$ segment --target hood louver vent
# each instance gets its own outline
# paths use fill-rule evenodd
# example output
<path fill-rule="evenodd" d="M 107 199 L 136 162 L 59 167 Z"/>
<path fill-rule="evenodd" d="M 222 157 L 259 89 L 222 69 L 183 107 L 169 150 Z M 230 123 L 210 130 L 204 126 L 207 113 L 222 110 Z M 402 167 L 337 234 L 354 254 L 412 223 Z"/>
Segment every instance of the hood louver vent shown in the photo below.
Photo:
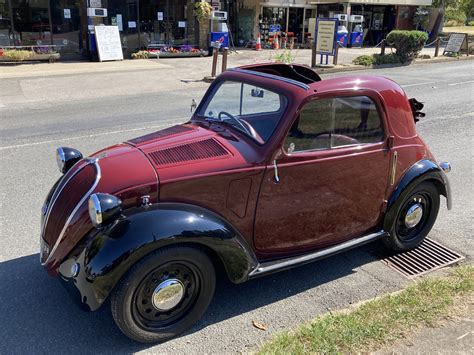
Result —
<path fill-rule="evenodd" d="M 138 144 L 145 142 L 174 135 L 186 132 L 188 132 L 193 130 L 192 128 L 180 125 L 176 125 L 156 132 L 129 140 L 128 142 L 135 145 Z"/>
<path fill-rule="evenodd" d="M 215 139 L 209 139 L 164 149 L 149 153 L 149 155 L 155 164 L 159 166 L 168 165 L 185 162 L 201 160 L 229 155 L 228 151 L 221 146 Z"/>

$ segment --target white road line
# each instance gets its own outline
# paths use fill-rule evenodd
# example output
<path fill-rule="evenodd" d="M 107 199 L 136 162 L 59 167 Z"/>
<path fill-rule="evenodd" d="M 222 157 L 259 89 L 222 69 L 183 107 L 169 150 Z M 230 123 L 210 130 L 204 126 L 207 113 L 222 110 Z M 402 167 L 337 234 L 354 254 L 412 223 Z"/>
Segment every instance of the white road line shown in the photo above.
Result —
<path fill-rule="evenodd" d="M 166 127 L 166 124 L 162 124 L 160 125 L 156 125 L 136 128 L 123 130 L 119 130 L 88 135 L 78 136 L 73 137 L 56 139 L 52 140 L 36 142 L 23 144 L 13 145 L 0 147 L 0 150 L 4 150 L 9 149 L 26 147 L 51 143 L 71 140 L 75 140 L 87 138 L 91 138 L 110 135 L 114 134 L 130 132 L 150 129 L 155 128 L 162 128 Z"/>
<path fill-rule="evenodd" d="M 411 87 L 424 85 L 436 83 L 437 82 L 432 81 L 430 82 L 426 82 L 418 83 L 410 84 L 402 85 L 400 86 L 404 88 L 407 87 Z"/>
<path fill-rule="evenodd" d="M 448 86 L 453 86 L 466 84 L 470 83 L 474 83 L 474 80 L 470 80 L 472 81 L 468 81 L 455 83 L 448 84 Z"/>

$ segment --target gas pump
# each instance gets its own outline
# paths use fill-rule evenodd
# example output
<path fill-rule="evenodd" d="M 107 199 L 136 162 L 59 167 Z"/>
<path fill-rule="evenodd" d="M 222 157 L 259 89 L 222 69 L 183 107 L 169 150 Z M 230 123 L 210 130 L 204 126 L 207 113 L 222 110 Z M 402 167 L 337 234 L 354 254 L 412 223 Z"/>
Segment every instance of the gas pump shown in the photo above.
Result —
<path fill-rule="evenodd" d="M 90 55 L 92 60 L 98 60 L 98 56 L 95 37 L 95 31 L 94 27 L 100 25 L 104 25 L 104 18 L 107 18 L 107 8 L 102 8 L 102 1 L 96 0 L 89 0 L 88 3 L 87 13 L 88 25 L 88 44 Z"/>
<path fill-rule="evenodd" d="M 211 17 L 211 31 L 210 42 L 211 40 L 210 46 L 214 48 L 229 48 L 229 32 L 227 24 L 227 11 L 213 11 Z M 212 50 L 209 51 L 212 53 Z"/>
<path fill-rule="evenodd" d="M 337 31 L 337 42 L 343 47 L 347 47 L 348 41 L 348 32 L 347 28 L 348 22 L 348 16 L 345 14 L 336 14 L 336 17 L 339 21 L 339 25 Z"/>
<path fill-rule="evenodd" d="M 363 37 L 363 28 L 362 23 L 363 25 L 364 17 L 361 15 L 351 15 L 349 18 L 350 28 L 350 32 L 349 45 L 354 48 L 360 48 L 362 47 Z"/>

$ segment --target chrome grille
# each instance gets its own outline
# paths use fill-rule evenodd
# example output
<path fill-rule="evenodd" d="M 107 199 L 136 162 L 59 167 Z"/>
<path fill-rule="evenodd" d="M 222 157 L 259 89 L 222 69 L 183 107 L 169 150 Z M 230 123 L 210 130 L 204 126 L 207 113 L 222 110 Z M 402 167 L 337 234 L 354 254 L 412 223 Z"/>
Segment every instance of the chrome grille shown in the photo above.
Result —
<path fill-rule="evenodd" d="M 58 240 L 64 227 L 78 205 L 94 184 L 97 176 L 96 166 L 88 161 L 84 161 L 84 163 L 75 165 L 59 182 L 48 203 L 46 216 L 44 218 L 44 224 L 42 227 L 42 239 L 51 247 L 56 246 Z"/>
<path fill-rule="evenodd" d="M 149 153 L 149 155 L 156 165 L 160 166 L 199 160 L 209 159 L 215 157 L 220 157 L 229 155 L 228 151 L 213 138 L 185 144 L 173 147 L 162 149 Z"/>

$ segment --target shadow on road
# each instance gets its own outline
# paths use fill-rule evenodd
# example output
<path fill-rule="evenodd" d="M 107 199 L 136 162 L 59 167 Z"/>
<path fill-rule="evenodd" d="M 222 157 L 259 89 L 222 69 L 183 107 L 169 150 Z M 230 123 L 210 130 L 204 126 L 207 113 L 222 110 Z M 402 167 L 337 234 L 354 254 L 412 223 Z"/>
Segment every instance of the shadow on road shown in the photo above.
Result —
<path fill-rule="evenodd" d="M 153 346 L 135 343 L 124 336 L 116 327 L 110 314 L 108 304 L 95 312 L 84 312 L 78 308 L 58 281 L 49 277 L 39 264 L 39 254 L 35 254 L 0 263 L 0 337 L 3 351 L 10 353 L 46 352 L 50 353 L 59 352 L 87 353 L 94 352 L 134 352 Z M 332 258 L 255 280 L 237 286 L 225 280 L 219 280 L 214 299 L 204 318 L 186 334 L 194 333 L 210 325 L 269 304 L 318 286 L 352 273 L 354 268 L 376 260 L 363 247 Z"/>

